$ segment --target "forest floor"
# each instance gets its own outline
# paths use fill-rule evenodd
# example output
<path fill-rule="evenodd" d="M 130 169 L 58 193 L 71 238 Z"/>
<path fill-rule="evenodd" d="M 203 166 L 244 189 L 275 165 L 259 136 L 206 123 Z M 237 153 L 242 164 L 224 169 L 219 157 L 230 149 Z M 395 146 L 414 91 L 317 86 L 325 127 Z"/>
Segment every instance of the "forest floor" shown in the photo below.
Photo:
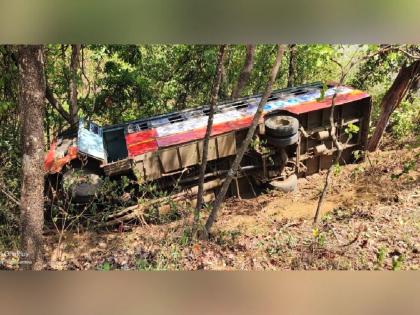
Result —
<path fill-rule="evenodd" d="M 196 270 L 200 269 L 223 270 L 304 270 L 308 269 L 325 270 L 381 270 L 420 269 L 420 147 L 416 144 L 387 147 L 387 151 L 379 151 L 372 154 L 362 163 L 343 166 L 334 170 L 333 181 L 322 209 L 321 219 L 317 229 L 313 227 L 312 222 L 319 196 L 324 184 L 325 173 L 313 175 L 299 180 L 298 191 L 286 194 L 271 190 L 251 199 L 231 198 L 225 202 L 209 241 L 192 241 L 190 237 L 191 216 L 164 224 L 133 227 L 129 232 L 66 232 L 58 245 L 58 235 L 48 236 L 46 244 L 47 261 L 46 269 L 61 270 L 75 269 L 84 270 L 98 269 L 103 270 Z"/>

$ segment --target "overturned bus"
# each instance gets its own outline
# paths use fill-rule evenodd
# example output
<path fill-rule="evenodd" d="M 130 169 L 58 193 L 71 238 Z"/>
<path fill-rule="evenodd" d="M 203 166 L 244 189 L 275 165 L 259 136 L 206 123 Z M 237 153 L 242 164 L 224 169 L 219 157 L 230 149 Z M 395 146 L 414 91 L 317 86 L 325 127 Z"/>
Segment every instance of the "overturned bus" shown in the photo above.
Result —
<path fill-rule="evenodd" d="M 73 186 L 71 192 L 73 200 L 81 202 L 90 198 L 95 194 L 104 176 L 114 177 L 129 174 L 135 177 L 139 183 L 154 182 L 164 191 L 176 183 L 191 191 L 196 191 L 204 137 L 207 125 L 209 105 L 194 108 L 148 118 L 144 118 L 115 125 L 100 126 L 92 122 L 80 120 L 77 132 L 67 132 L 57 136 L 45 158 L 45 168 L 49 174 L 58 174 L 63 182 L 78 170 L 78 174 L 82 173 L 84 179 Z M 362 91 L 343 86 L 326 88 L 321 82 L 273 91 L 264 107 L 262 116 L 252 142 L 242 161 L 231 188 L 231 194 L 240 194 L 241 190 L 254 185 L 271 185 L 286 191 L 295 189 L 296 178 L 312 174 L 330 166 L 336 153 L 330 135 L 330 113 L 333 96 L 336 92 L 334 117 L 337 138 L 345 144 L 340 163 L 351 163 L 354 159 L 353 151 L 364 149 L 367 141 L 371 108 L 371 97 Z M 205 176 L 205 189 L 209 200 L 214 197 L 214 193 L 221 184 L 247 132 L 257 108 L 261 95 L 253 96 L 222 102 L 217 105 L 209 145 L 207 170 Z M 358 132 L 349 139 L 350 135 L 346 131 L 349 125 L 357 126 Z"/>

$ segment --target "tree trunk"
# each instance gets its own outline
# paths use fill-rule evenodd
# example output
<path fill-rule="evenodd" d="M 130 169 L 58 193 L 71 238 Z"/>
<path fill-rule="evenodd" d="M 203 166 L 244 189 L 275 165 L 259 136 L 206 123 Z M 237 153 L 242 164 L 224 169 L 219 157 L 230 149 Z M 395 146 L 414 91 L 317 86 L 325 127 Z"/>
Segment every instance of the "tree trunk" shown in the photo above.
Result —
<path fill-rule="evenodd" d="M 77 125 L 78 121 L 78 114 L 77 91 L 77 86 L 78 74 L 80 54 L 81 44 L 71 44 L 72 49 L 70 67 L 70 73 L 69 92 L 69 96 L 70 114 L 72 125 Z"/>
<path fill-rule="evenodd" d="M 289 46 L 289 61 L 288 78 L 287 87 L 292 87 L 295 85 L 296 73 L 296 44 L 292 44 L 290 45 Z"/>
<path fill-rule="evenodd" d="M 228 81 L 226 67 L 224 63 L 222 64 L 220 86 L 219 90 L 219 94 L 222 99 L 226 99 L 229 97 L 228 94 Z M 225 57 L 224 59 L 229 61 L 229 51 L 226 47 Z"/>
<path fill-rule="evenodd" d="M 61 105 L 54 96 L 54 95 L 47 83 L 46 85 L 46 89 L 45 94 L 46 98 L 53 108 L 57 110 L 62 117 L 71 125 L 72 125 L 73 121 L 68 113 Z"/>
<path fill-rule="evenodd" d="M 337 150 L 336 152 L 336 156 L 333 162 L 328 169 L 323 190 L 322 190 L 312 224 L 316 225 L 318 222 L 320 212 L 327 190 L 330 185 L 332 172 L 335 165 L 339 164 L 340 159 L 343 151 L 343 147 L 341 143 L 337 139 L 336 129 L 334 119 L 335 105 L 335 101 L 337 94 L 337 87 L 342 85 L 345 76 L 343 74 L 340 82 L 335 87 L 335 92 L 333 96 L 331 101 L 330 116 L 329 120 L 330 122 L 330 136 L 334 145 Z"/>
<path fill-rule="evenodd" d="M 375 151 L 378 147 L 390 117 L 393 112 L 399 105 L 406 94 L 412 83 L 420 74 L 420 60 L 417 60 L 409 66 L 402 66 L 396 78 L 391 86 L 386 93 L 381 102 L 381 112 L 373 134 L 368 143 L 367 149 L 371 152 Z"/>
<path fill-rule="evenodd" d="M 3 90 L 4 99 L 7 101 L 12 101 L 15 99 L 13 82 L 15 77 L 14 74 L 12 65 L 13 61 L 12 54 L 13 56 L 13 48 L 9 45 L 4 45 L 3 63 L 4 65 L 3 84 L 4 92 Z"/>
<path fill-rule="evenodd" d="M 210 106 L 210 110 L 208 120 L 206 132 L 203 144 L 202 160 L 200 170 L 196 207 L 194 215 L 194 225 L 193 229 L 195 234 L 199 221 L 200 211 L 202 207 L 203 199 L 203 192 L 204 178 L 206 170 L 208 155 L 208 148 L 213 122 L 214 113 L 216 108 L 218 96 L 219 89 L 221 81 L 222 71 L 224 61 L 226 45 L 221 45 L 219 51 L 215 77 L 211 94 Z"/>
<path fill-rule="evenodd" d="M 22 170 L 22 183 L 20 205 L 20 210 L 22 246 L 22 251 L 25 256 L 20 259 L 30 262 L 27 265 L 22 261 L 21 268 L 26 269 L 41 270 L 43 265 L 42 243 L 44 196 L 44 167 L 43 163 L 44 155 L 44 137 L 43 133 L 44 115 L 45 86 L 44 73 L 44 62 L 41 44 L 33 46 L 20 46 L 18 56 L 20 78 L 19 79 L 19 100 L 21 112 L 22 126 L 22 145 L 23 149 Z"/>
<path fill-rule="evenodd" d="M 411 101 L 409 102 L 414 102 L 416 95 L 418 95 L 420 96 L 419 92 L 420 90 L 420 75 L 415 79 L 413 80 L 408 92 L 407 93 L 407 100 Z"/>
<path fill-rule="evenodd" d="M 246 56 L 243 68 L 239 76 L 237 83 L 232 92 L 231 98 L 234 99 L 239 98 L 243 89 L 246 85 L 250 77 L 251 72 L 253 68 L 254 57 L 255 53 L 255 45 L 247 45 L 246 48 Z"/>
<path fill-rule="evenodd" d="M 239 149 L 231 167 L 215 200 L 210 214 L 205 225 L 205 232 L 207 236 L 213 224 L 216 219 L 218 211 L 224 199 L 230 184 L 238 169 L 242 160 L 243 156 L 247 149 L 253 137 L 262 114 L 263 108 L 272 92 L 272 87 L 277 75 L 285 49 L 285 45 L 278 45 L 277 55 L 270 74 L 266 87 L 255 114 L 251 125 L 248 130 L 247 134 Z"/>

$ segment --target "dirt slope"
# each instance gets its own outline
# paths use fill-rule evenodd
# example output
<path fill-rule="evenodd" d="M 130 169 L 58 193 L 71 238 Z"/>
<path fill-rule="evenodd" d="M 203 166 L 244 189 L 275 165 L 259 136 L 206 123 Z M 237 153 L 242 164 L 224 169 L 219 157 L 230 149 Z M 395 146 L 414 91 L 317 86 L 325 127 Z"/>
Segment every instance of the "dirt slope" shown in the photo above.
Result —
<path fill-rule="evenodd" d="M 341 167 L 335 170 L 334 181 L 322 210 L 322 220 L 315 230 L 312 225 L 312 218 L 323 183 L 325 174 L 318 174 L 299 181 L 299 191 L 288 194 L 271 191 L 252 199 L 243 200 L 231 199 L 226 202 L 215 226 L 215 230 L 210 241 L 192 242 L 190 236 L 190 216 L 165 224 L 134 227 L 129 231 L 66 233 L 58 247 L 58 236 L 48 236 L 46 248 L 47 256 L 46 269 L 136 269 L 140 270 L 161 269 L 195 270 L 200 269 L 230 270 L 277 269 L 352 269 L 361 270 L 384 269 L 420 269 L 420 171 L 419 166 L 420 147 L 379 152 L 373 154 L 363 163 Z"/>

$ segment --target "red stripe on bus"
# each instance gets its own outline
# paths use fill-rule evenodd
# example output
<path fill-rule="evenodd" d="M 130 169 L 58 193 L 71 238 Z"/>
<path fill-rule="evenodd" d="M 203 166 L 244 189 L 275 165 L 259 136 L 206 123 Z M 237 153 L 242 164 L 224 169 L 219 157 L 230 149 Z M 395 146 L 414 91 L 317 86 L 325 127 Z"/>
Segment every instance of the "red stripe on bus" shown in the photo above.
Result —
<path fill-rule="evenodd" d="M 151 141 L 148 141 L 137 144 L 134 144 L 128 147 L 128 152 L 130 157 L 131 157 L 143 154 L 148 152 L 152 152 L 157 150 L 158 149 L 158 145 L 156 140 L 152 139 Z"/>
<path fill-rule="evenodd" d="M 314 101 L 288 107 L 284 108 L 284 110 L 288 111 L 297 115 L 325 108 L 331 107 L 332 103 L 332 96 L 321 101 Z M 337 95 L 335 99 L 335 105 L 342 105 L 354 101 L 369 97 L 369 95 L 361 91 L 354 91 L 347 94 L 341 95 Z"/>
<path fill-rule="evenodd" d="M 158 137 L 157 140 L 159 147 L 165 147 L 185 143 L 196 140 L 200 140 L 204 138 L 206 130 L 206 128 L 200 128 L 189 131 L 167 136 L 163 137 Z M 212 127 L 212 136 L 218 135 L 232 131 L 241 129 L 249 127 L 252 121 L 253 117 L 249 116 L 236 120 L 223 123 L 217 124 Z"/>
<path fill-rule="evenodd" d="M 150 130 L 140 131 L 135 133 L 127 134 L 125 137 L 127 145 L 131 144 L 145 141 L 156 138 L 156 130 L 154 129 L 148 129 Z"/>

